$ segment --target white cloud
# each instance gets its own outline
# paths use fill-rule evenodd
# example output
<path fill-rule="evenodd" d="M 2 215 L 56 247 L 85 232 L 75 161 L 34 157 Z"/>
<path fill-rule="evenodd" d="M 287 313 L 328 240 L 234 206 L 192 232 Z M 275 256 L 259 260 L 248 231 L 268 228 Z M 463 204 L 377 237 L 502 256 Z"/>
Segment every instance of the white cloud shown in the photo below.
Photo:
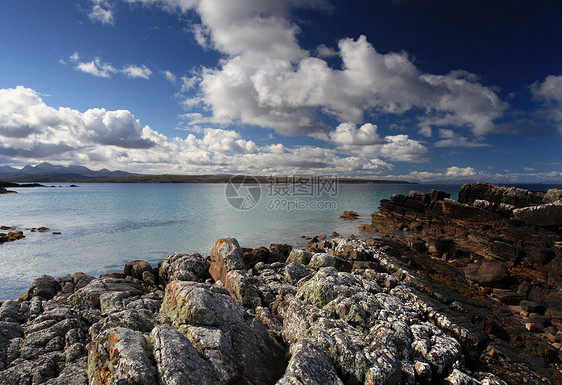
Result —
<path fill-rule="evenodd" d="M 423 126 L 419 129 L 418 133 L 426 137 L 431 137 L 432 135 L 432 131 L 431 127 L 427 126 Z"/>
<path fill-rule="evenodd" d="M 326 58 L 331 57 L 338 56 L 338 52 L 333 48 L 322 44 L 317 47 L 316 51 L 319 57 Z"/>
<path fill-rule="evenodd" d="M 0 89 L 0 157 L 8 156 L 13 164 L 38 163 L 45 160 L 61 164 L 80 164 L 93 168 L 105 168 L 147 173 L 180 173 L 199 174 L 230 173 L 279 174 L 321 172 L 366 175 L 376 175 L 392 169 L 392 165 L 373 156 L 341 154 L 338 149 L 326 149 L 310 146 L 287 148 L 281 142 L 259 147 L 253 141 L 243 138 L 238 131 L 205 127 L 199 136 L 190 133 L 186 138 L 169 138 L 140 123 L 131 112 L 125 110 L 109 111 L 95 107 L 84 112 L 62 107 L 57 109 L 47 105 L 36 91 L 21 86 L 13 89 Z"/>
<path fill-rule="evenodd" d="M 93 4 L 91 9 L 88 15 L 92 22 L 99 22 L 102 24 L 108 24 L 113 25 L 115 20 L 113 12 L 110 5 L 107 1 L 101 0 L 93 0 Z"/>
<path fill-rule="evenodd" d="M 117 69 L 111 64 L 107 62 L 103 62 L 101 58 L 97 57 L 90 61 L 80 61 L 80 55 L 76 50 L 69 58 L 70 61 L 76 63 L 75 70 L 83 72 L 98 77 L 109 78 L 114 74 L 119 73 L 129 78 L 133 79 L 135 78 L 150 79 L 152 72 L 149 68 L 144 65 L 138 65 L 132 64 L 125 66 L 121 69 Z M 166 70 L 163 74 L 168 79 L 170 75 L 175 76 L 170 72 Z"/>
<path fill-rule="evenodd" d="M 547 116 L 555 122 L 560 134 L 562 134 L 562 75 L 557 76 L 551 75 L 545 78 L 544 82 L 541 83 L 537 82 L 531 85 L 531 91 L 533 98 L 544 103 L 544 107 L 546 111 Z"/>
<path fill-rule="evenodd" d="M 359 145 L 368 145 L 379 144 L 384 142 L 377 133 L 377 126 L 370 123 L 363 124 L 359 129 L 356 129 L 356 125 L 352 123 L 343 123 L 338 126 L 334 132 L 330 133 L 330 141 L 336 144 Z"/>
<path fill-rule="evenodd" d="M 177 84 L 176 83 L 176 77 L 171 71 L 167 70 L 165 71 L 162 72 L 162 73 L 168 82 L 169 82 L 173 85 Z"/>
<path fill-rule="evenodd" d="M 477 173 L 474 168 L 470 167 L 465 167 L 463 168 L 454 166 L 452 167 L 447 168 L 445 175 L 447 177 L 457 178 L 462 177 L 460 178 L 469 177 L 473 177 L 477 175 Z"/>
<path fill-rule="evenodd" d="M 477 137 L 474 141 L 464 136 L 458 136 L 453 130 L 447 129 L 439 129 L 439 137 L 445 138 L 434 143 L 435 147 L 464 147 L 468 148 L 483 147 L 490 147 L 489 144 L 478 141 L 481 138 Z"/>
<path fill-rule="evenodd" d="M 148 80 L 152 74 L 152 71 L 147 67 L 143 65 L 141 66 L 133 65 L 129 65 L 124 67 L 121 71 L 126 77 L 131 78 L 140 78 Z"/>
<path fill-rule="evenodd" d="M 377 127 L 369 122 L 357 129 L 355 124 L 349 123 L 344 123 L 337 127 L 336 131 L 330 134 L 330 143 L 336 144 L 336 150 L 342 153 L 351 154 L 365 159 L 379 157 L 394 161 L 417 162 L 427 161 L 429 157 L 429 150 L 420 143 L 409 138 L 407 134 L 388 136 L 381 138 L 377 133 Z"/>
<path fill-rule="evenodd" d="M 403 180 L 425 182 L 453 182 L 460 183 L 476 181 L 485 181 L 493 183 L 504 183 L 509 182 L 513 183 L 520 182 L 522 183 L 527 182 L 535 183 L 544 181 L 545 182 L 558 181 L 562 179 L 562 172 L 558 171 L 542 172 L 532 172 L 533 170 L 525 170 L 531 172 L 517 173 L 506 170 L 502 173 L 493 173 L 475 169 L 471 167 L 461 167 L 453 166 L 448 168 L 443 172 L 414 171 L 407 174 L 399 175 L 386 175 L 384 178 L 392 180 Z"/>
<path fill-rule="evenodd" d="M 118 70 L 110 64 L 102 62 L 100 58 L 95 58 L 94 60 L 87 62 L 80 62 L 76 65 L 75 69 L 77 70 L 97 77 L 110 78 L 112 74 L 118 73 Z"/>
<path fill-rule="evenodd" d="M 346 38 L 339 40 L 337 50 L 321 44 L 313 52 L 303 49 L 298 42 L 299 26 L 291 20 L 291 11 L 296 8 L 330 8 L 327 0 L 274 0 L 261 1 L 231 0 L 227 2 L 220 0 L 124 0 L 130 3 L 158 6 L 169 12 L 197 12 L 201 23 L 189 26 L 201 46 L 214 49 L 224 55 L 216 66 L 203 68 L 193 82 L 186 83 L 186 88 L 196 88 L 198 95 L 189 97 L 185 106 L 200 105 L 209 109 L 212 118 L 221 123 L 240 123 L 272 129 L 283 135 L 309 135 L 317 138 L 329 136 L 334 130 L 317 117 L 324 115 L 337 119 L 339 123 L 362 123 L 366 112 L 375 116 L 391 114 L 400 118 L 405 112 L 413 111 L 420 134 L 429 137 L 432 128 L 451 128 L 471 132 L 477 137 L 497 131 L 495 121 L 502 116 L 508 105 L 500 99 L 493 88 L 485 86 L 476 75 L 463 71 L 452 71 L 445 75 L 422 73 L 405 52 L 381 54 L 363 35 L 356 39 Z M 339 68 L 332 68 L 325 59 L 338 54 L 342 64 Z"/>

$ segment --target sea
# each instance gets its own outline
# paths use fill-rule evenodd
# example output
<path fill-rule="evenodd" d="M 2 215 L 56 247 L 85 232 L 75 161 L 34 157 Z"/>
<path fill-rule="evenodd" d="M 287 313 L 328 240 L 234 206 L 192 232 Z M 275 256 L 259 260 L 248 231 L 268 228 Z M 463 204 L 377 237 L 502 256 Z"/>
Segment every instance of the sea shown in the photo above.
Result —
<path fill-rule="evenodd" d="M 373 235 L 359 233 L 358 225 L 370 222 L 371 213 L 378 210 L 380 201 L 396 193 L 407 194 L 412 190 L 427 192 L 434 188 L 450 193 L 455 200 L 461 185 L 447 184 L 347 184 L 297 183 L 293 181 L 284 186 L 280 184 L 230 184 L 82 183 L 73 188 L 68 184 L 58 184 L 54 187 L 12 188 L 17 194 L 0 194 L 0 225 L 15 226 L 26 234 L 24 239 L 0 244 L 0 300 L 16 299 L 27 291 L 31 280 L 43 274 L 59 277 L 79 271 L 96 276 L 102 273 L 122 272 L 124 264 L 129 260 L 140 259 L 150 262 L 154 266 L 172 252 L 197 252 L 204 256 L 209 255 L 212 247 L 219 238 L 235 237 L 242 247 L 268 246 L 272 243 L 287 243 L 296 248 L 305 248 L 308 241 L 305 237 L 336 232 L 346 237 L 354 234 L 359 238 Z M 346 209 L 355 211 L 361 216 L 356 220 L 343 219 L 339 217 Z M 542 190 L 553 186 L 521 186 Z M 48 231 L 40 232 L 31 229 L 47 226 Z"/>

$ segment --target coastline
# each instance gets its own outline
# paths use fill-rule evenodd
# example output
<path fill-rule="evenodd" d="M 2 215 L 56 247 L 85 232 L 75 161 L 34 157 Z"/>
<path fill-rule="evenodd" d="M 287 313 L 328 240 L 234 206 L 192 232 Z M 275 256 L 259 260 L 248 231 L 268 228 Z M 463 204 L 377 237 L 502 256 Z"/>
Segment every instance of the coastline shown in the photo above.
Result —
<path fill-rule="evenodd" d="M 95 277 L 80 273 L 54 278 L 46 275 L 36 278 L 19 300 L 0 301 L 0 382 L 102 384 L 112 383 L 173 384 L 180 382 L 279 384 L 305 383 L 362 384 L 424 384 L 435 383 L 460 384 L 554 384 L 562 381 L 560 346 L 562 342 L 558 303 L 550 301 L 560 291 L 550 278 L 543 282 L 540 273 L 556 277 L 558 240 L 560 228 L 545 221 L 544 210 L 558 210 L 562 190 L 537 193 L 477 183 L 462 187 L 457 201 L 449 200 L 446 193 L 434 190 L 427 193 L 411 191 L 409 195 L 394 195 L 381 203 L 370 224 L 359 226 L 366 235 L 370 230 L 382 234 L 382 238 L 355 239 L 334 234 L 310 237 L 306 251 L 283 243 L 243 249 L 235 238 L 218 239 L 207 257 L 194 253 L 171 253 L 156 265 L 140 260 L 127 261 L 121 273 L 108 273 Z M 482 242 L 492 245 L 513 230 L 529 239 L 552 241 L 553 255 L 536 266 L 528 265 L 534 249 L 529 242 L 511 245 L 521 249 L 512 263 L 499 257 L 509 255 L 508 248 L 483 249 Z M 343 215 L 349 223 L 359 224 L 355 212 L 347 211 Z M 539 225 L 527 225 L 540 218 Z"/>
<path fill-rule="evenodd" d="M 35 279 L 19 301 L 5 301 L 0 308 L 0 319 L 4 326 L 0 354 L 6 365 L 0 369 L 0 380 L 21 382 L 28 378 L 35 383 L 64 383 L 72 378 L 72 383 L 87 384 L 115 383 L 119 380 L 145 384 L 176 383 L 178 378 L 198 380 L 202 383 L 228 383 L 234 380 L 263 384 L 288 384 L 296 378 L 304 378 L 314 383 L 377 384 L 442 381 L 450 383 L 457 378 L 495 384 L 531 382 L 554 383 L 562 377 L 546 365 L 536 366 L 537 360 L 556 360 L 549 345 L 529 333 L 528 340 L 542 347 L 543 357 L 529 358 L 521 349 L 508 344 L 472 323 L 475 313 L 499 318 L 498 306 L 488 300 L 485 310 L 470 298 L 457 295 L 452 303 L 447 289 L 430 279 L 419 275 L 391 254 L 393 249 L 383 240 L 368 239 L 364 241 L 338 237 L 325 240 L 325 252 L 315 252 L 317 238 L 311 241 L 310 251 L 293 249 L 288 245 L 273 244 L 268 248 L 244 249 L 232 238 L 218 240 L 207 258 L 195 253 L 187 254 L 173 253 L 155 266 L 140 260 L 127 262 L 122 273 L 104 274 L 97 278 L 78 273 L 55 279 L 46 275 Z M 313 368 L 325 368 L 320 374 Z"/>

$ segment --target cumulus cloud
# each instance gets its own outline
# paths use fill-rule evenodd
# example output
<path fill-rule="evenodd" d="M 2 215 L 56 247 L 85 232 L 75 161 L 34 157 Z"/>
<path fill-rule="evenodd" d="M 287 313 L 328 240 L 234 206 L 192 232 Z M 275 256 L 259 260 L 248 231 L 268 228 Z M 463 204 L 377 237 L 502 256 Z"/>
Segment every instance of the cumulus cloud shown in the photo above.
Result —
<path fill-rule="evenodd" d="M 480 170 L 470 167 L 462 167 L 452 166 L 441 172 L 415 171 L 401 175 L 386 175 L 385 178 L 395 180 L 403 180 L 425 182 L 450 182 L 461 183 L 482 180 L 494 183 L 519 182 L 526 182 L 537 183 L 537 181 L 542 181 L 547 182 L 555 180 L 559 180 L 562 176 L 562 172 L 558 171 L 540 172 L 534 172 L 535 170 L 524 169 L 527 172 L 510 172 L 507 170 L 501 173 L 497 172 L 496 173 Z"/>
<path fill-rule="evenodd" d="M 147 67 L 143 65 L 141 66 L 133 65 L 129 65 L 124 67 L 121 71 L 126 77 L 131 78 L 140 78 L 148 80 L 152 74 L 152 71 Z"/>
<path fill-rule="evenodd" d="M 83 112 L 68 108 L 54 108 L 47 105 L 36 91 L 21 86 L 11 89 L 0 89 L 0 157 L 9 156 L 12 164 L 37 163 L 44 160 L 64 164 L 80 164 L 95 168 L 106 168 L 147 173 L 184 173 L 199 174 L 222 173 L 270 173 L 279 174 L 321 172 L 366 175 L 375 175 L 392 169 L 392 165 L 377 157 L 360 154 L 346 154 L 336 149 L 327 149 L 311 146 L 289 148 L 278 142 L 261 147 L 253 141 L 245 139 L 238 131 L 218 128 L 204 128 L 196 135 L 192 133 L 185 138 L 169 138 L 142 124 L 129 110 L 110 111 L 100 108 L 93 108 Z"/>
<path fill-rule="evenodd" d="M 439 129 L 439 137 L 445 138 L 434 143 L 435 147 L 464 147 L 468 148 L 483 147 L 490 147 L 490 145 L 486 143 L 481 142 L 477 140 L 471 140 L 465 136 L 460 136 L 452 130 L 448 129 Z"/>
<path fill-rule="evenodd" d="M 557 126 L 560 134 L 562 134 L 562 75 L 557 76 L 551 75 L 546 77 L 542 83 L 536 82 L 531 85 L 531 92 L 534 99 L 544 103 L 544 107 L 549 118 L 553 120 Z"/>
<path fill-rule="evenodd" d="M 110 5 L 107 1 L 103 0 L 93 0 L 92 7 L 88 15 L 92 22 L 98 22 L 102 24 L 108 24 L 113 25 L 115 20 L 113 12 Z"/>
<path fill-rule="evenodd" d="M 296 8 L 330 8 L 327 0 L 278 0 L 256 1 L 234 0 L 226 2 L 219 0 L 124 0 L 130 3 L 158 6 L 169 12 L 196 12 L 201 20 L 189 26 L 200 45 L 220 52 L 224 56 L 216 66 L 205 68 L 183 85 L 198 92 L 196 96 L 191 95 L 183 104 L 187 107 L 206 107 L 210 112 L 210 117 L 221 124 L 240 123 L 272 129 L 283 135 L 304 135 L 327 138 L 334 134 L 334 128 L 325 124 L 322 115 L 334 118 L 340 123 L 363 123 L 366 112 L 375 117 L 393 115 L 399 119 L 407 112 L 413 112 L 420 135 L 430 137 L 432 129 L 446 128 L 471 132 L 476 137 L 497 131 L 496 120 L 500 118 L 509 105 L 500 99 L 493 88 L 484 85 L 476 75 L 463 71 L 453 71 L 444 75 L 425 73 L 419 70 L 405 52 L 380 53 L 365 37 L 340 39 L 337 49 L 321 44 L 312 52 L 301 47 L 298 40 L 300 28 L 291 18 L 291 11 Z M 340 57 L 341 65 L 334 67 L 325 59 L 336 56 Z M 476 143 L 467 138 L 466 143 Z"/>
<path fill-rule="evenodd" d="M 86 62 L 78 62 L 75 68 L 77 70 L 97 77 L 110 78 L 112 74 L 118 73 L 118 70 L 110 64 L 102 62 L 100 58 L 95 58 L 94 60 Z"/>
<path fill-rule="evenodd" d="M 330 141 L 337 144 L 358 145 L 368 145 L 379 144 L 384 142 L 377 133 L 377 126 L 370 123 L 365 124 L 357 129 L 355 124 L 351 123 L 343 123 L 338 126 L 334 132 L 330 133 Z"/>
<path fill-rule="evenodd" d="M 80 61 L 80 54 L 76 51 L 68 58 L 71 62 L 76 63 L 75 69 L 82 72 L 98 77 L 109 78 L 114 74 L 120 73 L 127 77 L 132 79 L 136 78 L 140 78 L 148 80 L 152 76 L 152 71 L 144 65 L 136 65 L 132 64 L 125 66 L 121 69 L 115 68 L 112 64 L 102 61 L 101 58 L 97 57 L 90 61 Z M 173 75 L 171 72 L 167 71 L 163 73 L 166 78 Z M 62 61 L 63 65 L 67 62 Z"/>
<path fill-rule="evenodd" d="M 429 157 L 429 151 L 425 146 L 403 134 L 390 136 L 380 137 L 377 132 L 377 126 L 367 123 L 358 128 L 352 123 L 346 123 L 338 126 L 335 132 L 330 134 L 330 143 L 336 144 L 336 150 L 342 153 L 352 154 L 361 158 L 376 158 L 381 157 L 392 161 L 421 162 L 427 161 Z"/>
<path fill-rule="evenodd" d="M 57 156 L 70 151 L 79 151 L 92 145 L 111 145 L 125 149 L 130 148 L 150 148 L 156 144 L 153 140 L 154 132 L 147 127 L 142 127 L 137 119 L 128 111 L 107 111 L 103 109 L 90 109 L 84 113 L 68 108 L 55 109 L 46 105 L 35 90 L 19 86 L 13 89 L 0 89 L 0 154 L 30 158 L 37 158 Z"/>

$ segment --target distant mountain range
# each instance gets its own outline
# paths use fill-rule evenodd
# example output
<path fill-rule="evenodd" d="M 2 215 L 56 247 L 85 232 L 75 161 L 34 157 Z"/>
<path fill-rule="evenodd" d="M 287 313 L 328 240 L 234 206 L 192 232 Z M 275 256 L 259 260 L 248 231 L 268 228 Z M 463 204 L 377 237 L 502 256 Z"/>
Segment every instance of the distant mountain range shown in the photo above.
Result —
<path fill-rule="evenodd" d="M 8 166 L 0 166 L 0 179 L 15 181 L 56 181 L 75 180 L 95 178 L 122 177 L 139 175 L 122 171 L 112 171 L 105 169 L 95 171 L 83 166 L 74 165 L 66 166 L 55 165 L 45 162 L 34 166 L 28 165 L 20 169 Z"/>
<path fill-rule="evenodd" d="M 51 164 L 46 162 L 35 166 L 28 165 L 20 169 L 15 168 L 8 166 L 0 166 L 0 181 L 9 182 L 30 182 L 43 183 L 47 182 L 94 183 L 226 183 L 230 181 L 237 183 L 247 182 L 245 177 L 242 175 L 233 176 L 228 174 L 206 175 L 173 175 L 167 174 L 157 175 L 137 174 L 120 171 L 112 171 L 105 169 L 94 171 L 86 167 L 77 165 L 65 166 L 60 166 Z M 382 183 L 387 184 L 391 183 L 408 184 L 409 182 L 402 181 L 380 180 L 356 178 L 338 178 L 338 183 Z M 270 176 L 253 176 L 260 183 L 268 183 Z"/>

